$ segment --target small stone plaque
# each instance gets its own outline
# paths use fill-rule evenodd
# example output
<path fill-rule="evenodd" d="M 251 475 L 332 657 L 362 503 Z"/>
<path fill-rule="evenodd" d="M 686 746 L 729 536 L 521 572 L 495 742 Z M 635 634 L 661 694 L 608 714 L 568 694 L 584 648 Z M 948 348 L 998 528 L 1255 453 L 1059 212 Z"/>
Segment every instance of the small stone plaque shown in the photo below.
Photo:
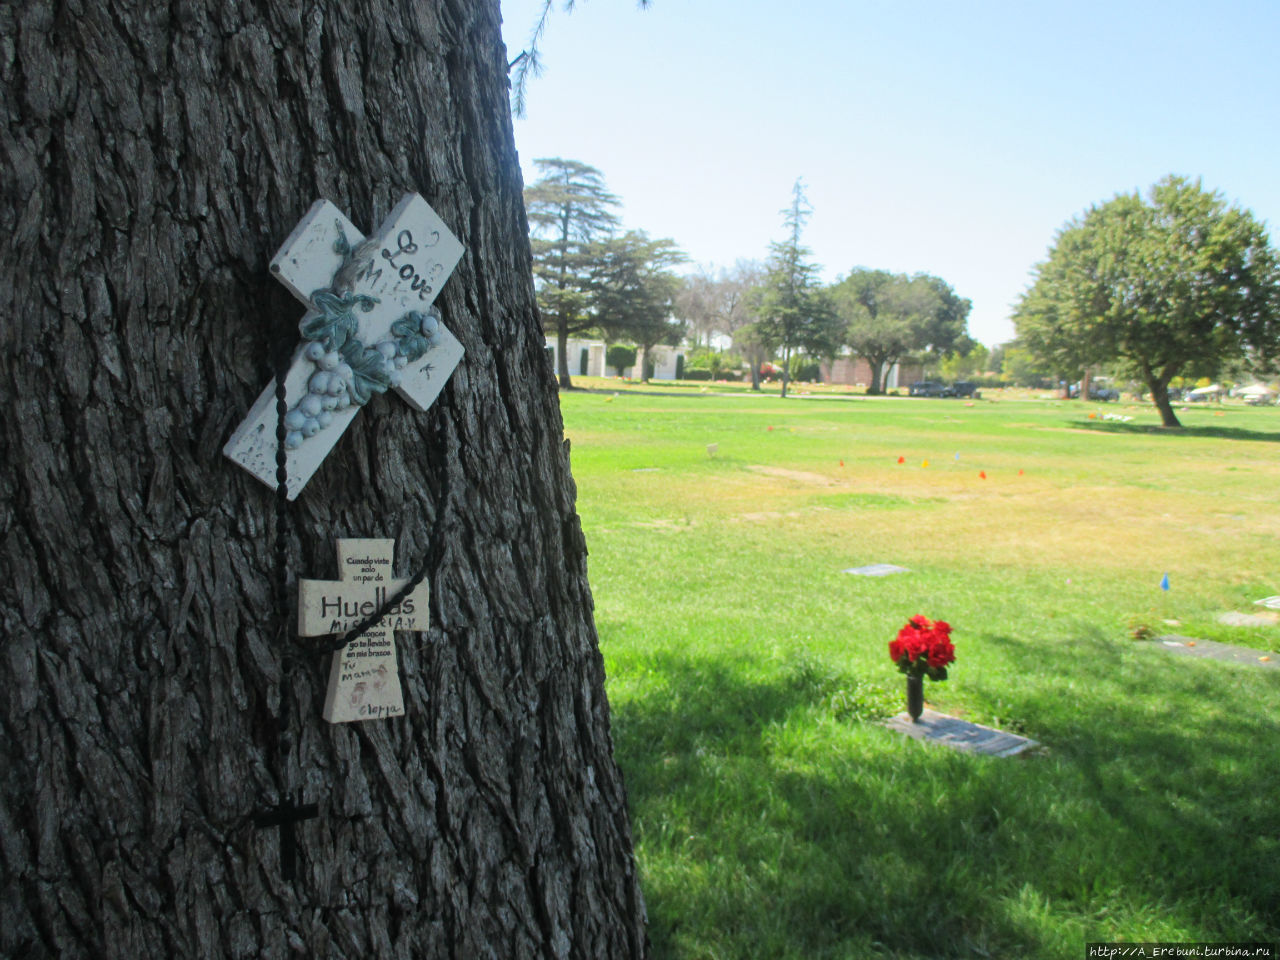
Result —
<path fill-rule="evenodd" d="M 1274 668 L 1280 667 L 1280 653 L 1271 653 L 1253 648 L 1235 646 L 1212 641 L 1176 635 L 1165 635 L 1148 642 L 1167 652 L 1188 656 Z"/>
<path fill-rule="evenodd" d="M 328 722 L 337 723 L 401 716 L 405 711 L 394 642 L 393 631 L 425 631 L 428 627 L 428 584 L 424 581 L 362 636 L 333 655 L 323 716 Z M 394 541 L 390 539 L 338 539 L 339 581 L 299 580 L 299 635 L 308 637 L 346 633 L 381 608 L 387 599 L 410 581 L 393 577 Z"/>
<path fill-rule="evenodd" d="M 996 757 L 1007 757 L 1017 755 L 1039 746 L 1037 741 L 933 711 L 925 708 L 918 723 L 913 723 L 905 712 L 885 721 L 885 726 L 914 738 L 944 744 L 958 750 Z"/>
<path fill-rule="evenodd" d="M 1262 626 L 1275 626 L 1280 618 L 1280 614 L 1269 612 L 1252 614 L 1230 611 L 1220 614 L 1216 617 L 1217 621 L 1225 625 L 1253 627 Z"/>
<path fill-rule="evenodd" d="M 869 565 L 845 569 L 841 572 L 861 576 L 877 577 L 911 571 L 907 568 L 885 563 Z"/>

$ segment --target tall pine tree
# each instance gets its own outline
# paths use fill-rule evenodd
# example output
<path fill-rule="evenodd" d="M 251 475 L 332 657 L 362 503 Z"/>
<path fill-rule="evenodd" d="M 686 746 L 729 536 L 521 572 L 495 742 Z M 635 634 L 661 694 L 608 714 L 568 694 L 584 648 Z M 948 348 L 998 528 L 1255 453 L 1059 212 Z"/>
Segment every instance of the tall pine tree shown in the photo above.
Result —
<path fill-rule="evenodd" d="M 591 307 L 591 277 L 597 263 L 595 246 L 612 235 L 619 222 L 614 210 L 619 205 L 616 197 L 607 191 L 601 171 L 578 161 L 556 158 L 534 160 L 542 174 L 539 180 L 525 189 L 524 197 L 531 233 L 538 301 L 547 333 L 556 335 L 557 365 L 560 387 L 569 390 L 572 384 L 567 357 L 567 340 L 572 336 L 592 329 L 597 325 Z"/>
<path fill-rule="evenodd" d="M 812 251 L 801 243 L 801 235 L 812 211 L 804 192 L 802 180 L 797 179 L 793 187 L 791 205 L 782 211 L 787 232 L 786 240 L 771 242 L 759 310 L 762 339 L 775 344 L 782 352 L 783 365 L 782 396 L 786 397 L 790 376 L 790 360 L 792 351 L 820 333 L 827 312 L 819 297 L 818 266 L 811 262 Z"/>

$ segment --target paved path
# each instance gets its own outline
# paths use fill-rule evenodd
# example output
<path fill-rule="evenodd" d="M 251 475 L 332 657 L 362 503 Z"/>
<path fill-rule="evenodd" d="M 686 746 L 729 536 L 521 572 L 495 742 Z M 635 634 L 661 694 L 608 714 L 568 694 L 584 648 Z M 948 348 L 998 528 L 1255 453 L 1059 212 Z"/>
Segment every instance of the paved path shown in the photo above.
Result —
<path fill-rule="evenodd" d="M 1253 648 L 1234 646 L 1213 641 L 1174 635 L 1159 636 L 1148 643 L 1169 652 L 1184 655 L 1272 668 L 1280 667 L 1280 653 L 1271 653 Z"/>
<path fill-rule="evenodd" d="M 1016 755 L 1039 745 L 1037 741 L 939 713 L 927 708 L 923 712 L 919 723 L 913 723 L 905 712 L 885 721 L 886 726 L 917 739 L 946 744 L 958 750 L 999 757 L 1006 757 Z"/>

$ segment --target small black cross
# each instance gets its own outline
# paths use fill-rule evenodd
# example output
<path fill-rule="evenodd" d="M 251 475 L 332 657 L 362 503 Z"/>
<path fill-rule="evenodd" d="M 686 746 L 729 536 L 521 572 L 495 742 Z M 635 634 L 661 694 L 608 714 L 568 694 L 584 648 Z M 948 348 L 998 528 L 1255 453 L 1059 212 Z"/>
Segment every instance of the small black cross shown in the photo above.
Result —
<path fill-rule="evenodd" d="M 266 812 L 255 814 L 254 821 L 256 826 L 260 828 L 274 826 L 279 827 L 281 868 L 284 878 L 290 881 L 294 880 L 296 875 L 297 845 L 294 829 L 295 823 L 318 817 L 318 807 L 317 803 L 305 804 L 300 803 L 302 795 L 298 790 L 296 802 L 287 798 Z"/>

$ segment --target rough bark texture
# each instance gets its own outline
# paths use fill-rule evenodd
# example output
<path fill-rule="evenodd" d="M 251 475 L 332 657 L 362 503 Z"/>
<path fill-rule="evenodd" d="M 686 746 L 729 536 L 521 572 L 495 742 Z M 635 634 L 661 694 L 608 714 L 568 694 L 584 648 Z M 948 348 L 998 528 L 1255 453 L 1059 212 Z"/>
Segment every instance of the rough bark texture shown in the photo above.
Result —
<path fill-rule="evenodd" d="M 240 3 L 236 0 L 34 2 L 0 6 L 0 176 L 0 349 L 5 417 L 0 423 L 0 664 L 10 686 L 0 706 L 0 957 L 632 957 L 644 954 L 644 920 L 621 781 L 613 759 L 585 557 L 552 374 L 534 304 L 519 171 L 512 140 L 497 0 Z M 269 380 L 271 347 L 296 331 L 302 308 L 268 275 L 267 260 L 317 195 L 330 198 L 367 231 L 410 189 L 423 193 L 467 247 L 438 303 L 467 355 L 432 410 L 419 415 L 397 397 L 374 398 L 291 509 L 290 577 L 333 578 L 336 536 L 396 537 L 399 576 L 426 564 L 432 599 L 430 632 L 398 637 L 407 717 L 331 727 L 320 719 L 329 658 L 308 655 L 282 673 L 281 612 L 272 605 L 271 492 L 221 456 L 220 447 Z M 278 831 L 254 828 L 253 814 L 298 788 L 322 815 L 299 826 L 299 879 L 281 879 Z M 284 704 L 289 734 L 276 736 Z"/>
<path fill-rule="evenodd" d="M 1163 428 L 1181 428 L 1181 424 L 1175 413 L 1169 395 L 1168 386 L 1178 366 L 1170 363 L 1158 371 L 1144 364 L 1139 369 L 1152 397 L 1153 403 L 1161 416 Z"/>

